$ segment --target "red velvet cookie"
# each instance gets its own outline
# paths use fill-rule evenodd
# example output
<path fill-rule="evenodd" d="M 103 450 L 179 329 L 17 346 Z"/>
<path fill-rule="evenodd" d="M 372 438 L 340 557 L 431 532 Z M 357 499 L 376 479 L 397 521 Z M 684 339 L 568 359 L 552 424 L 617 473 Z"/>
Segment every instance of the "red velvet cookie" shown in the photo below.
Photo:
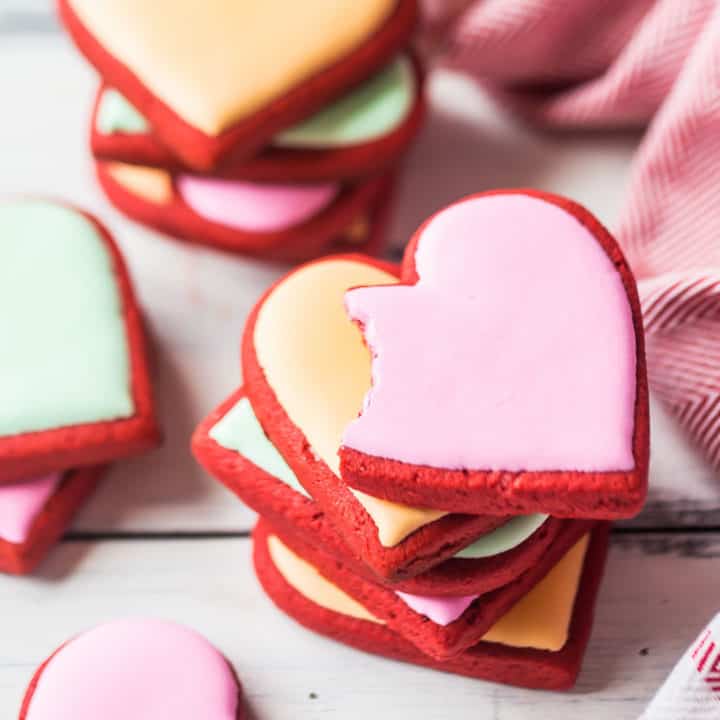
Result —
<path fill-rule="evenodd" d="M 0 572 L 22 575 L 32 572 L 68 527 L 74 515 L 93 491 L 103 471 L 102 467 L 92 467 L 50 474 L 46 476 L 9 485 L 0 485 Z"/>
<path fill-rule="evenodd" d="M 145 717 L 166 717 L 175 720 L 240 720 L 245 716 L 241 686 L 233 668 L 218 650 L 197 632 L 181 625 L 157 619 L 126 618 L 107 623 L 86 631 L 66 642 L 41 665 L 30 682 L 20 710 L 19 720 L 122 720 Z"/>
<path fill-rule="evenodd" d="M 159 442 L 149 379 L 141 317 L 120 252 L 106 230 L 92 217 L 72 208 L 42 200 L 25 200 L 0 205 L 0 236 L 5 254 L 0 263 L 0 302 L 7 309 L 0 320 L 3 350 L 0 366 L 0 485 L 70 468 L 100 464 L 152 448 Z"/>
<path fill-rule="evenodd" d="M 287 547 L 313 565 L 321 575 L 339 587 L 392 629 L 415 645 L 424 653 L 440 660 L 453 657 L 478 643 L 496 622 L 543 580 L 560 563 L 578 550 L 582 538 L 592 530 L 593 523 L 578 522 L 567 526 L 537 564 L 505 585 L 482 595 L 474 594 L 437 596 L 400 592 L 369 581 L 353 572 L 352 567 L 328 553 L 320 545 L 304 542 L 296 535 L 284 533 L 280 527 L 274 527 L 272 531 Z"/>
<path fill-rule="evenodd" d="M 231 252 L 284 261 L 298 261 L 337 249 L 359 248 L 376 253 L 383 243 L 384 227 L 392 192 L 393 179 L 390 175 L 367 180 L 355 186 L 332 182 L 298 185 L 261 183 L 215 178 L 181 173 L 174 176 L 164 169 L 121 163 L 98 162 L 96 168 L 101 185 L 113 204 L 130 217 L 177 238 Z"/>
<path fill-rule="evenodd" d="M 289 540 L 296 535 L 301 542 L 318 546 L 356 574 L 390 589 L 421 595 L 482 595 L 507 584 L 532 567 L 543 563 L 548 548 L 564 543 L 567 551 L 593 524 L 542 517 L 515 518 L 494 532 L 488 533 L 460 552 L 459 556 L 446 560 L 418 576 L 392 581 L 380 577 L 355 554 L 328 521 L 318 504 L 314 502 L 264 433 L 244 392 L 241 388 L 234 393 L 204 420 L 194 432 L 192 446 L 194 455 L 210 474 L 224 484 L 244 502 L 266 519 Z M 566 532 L 572 525 L 578 529 L 575 534 Z"/>
<path fill-rule="evenodd" d="M 372 354 L 372 384 L 357 418 L 344 429 L 340 452 L 340 475 L 352 487 L 380 498 L 450 511 L 500 514 L 542 512 L 556 516 L 607 519 L 629 517 L 639 513 L 646 496 L 649 446 L 648 394 L 641 312 L 634 278 L 616 241 L 588 211 L 567 199 L 531 190 L 509 190 L 472 195 L 437 213 L 420 227 L 405 251 L 400 284 L 352 289 L 345 297 L 348 315 L 360 325 Z"/>
<path fill-rule="evenodd" d="M 201 6 L 189 1 L 156 0 L 152 4 L 136 0 L 116 0 L 99 5 L 93 0 L 58 0 L 61 17 L 79 48 L 111 86 L 123 93 L 148 119 L 158 136 L 184 164 L 199 170 L 211 170 L 220 160 L 252 156 L 277 134 L 314 113 L 383 67 L 409 40 L 417 16 L 416 0 L 383 0 L 297 3 L 278 0 L 259 4 L 214 0 Z"/>
<path fill-rule="evenodd" d="M 345 314 L 342 303 L 345 290 L 361 283 L 390 282 L 395 277 L 395 266 L 358 255 L 323 259 L 301 266 L 277 282 L 260 300 L 246 322 L 242 346 L 242 362 L 245 391 L 265 432 L 338 532 L 350 546 L 353 552 L 383 578 L 397 580 L 414 576 L 453 556 L 480 536 L 502 525 L 508 517 L 449 514 L 431 509 L 402 506 L 352 492 L 338 474 L 337 451 L 342 430 L 357 415 L 370 382 L 370 359 L 358 330 Z"/>
<path fill-rule="evenodd" d="M 560 649 L 553 651 L 539 649 L 532 645 L 548 631 L 546 619 L 541 612 L 537 612 L 538 595 L 517 606 L 491 630 L 486 639 L 463 653 L 447 660 L 439 661 L 421 652 L 412 644 L 389 628 L 369 611 L 326 580 L 315 569 L 271 536 L 269 526 L 261 521 L 254 534 L 254 560 L 256 573 L 266 592 L 278 607 L 309 629 L 365 651 L 447 672 L 518 686 L 541 689 L 567 689 L 575 683 L 591 631 L 595 603 L 605 563 L 608 533 L 606 524 L 601 525 L 594 531 L 587 552 L 569 623 L 558 615 L 555 632 L 559 636 L 565 634 L 566 640 Z"/>
<path fill-rule="evenodd" d="M 214 176 L 263 182 L 294 182 L 309 183 L 358 178 L 389 170 L 395 165 L 419 130 L 424 113 L 421 67 L 414 55 L 400 55 L 360 85 L 297 125 L 277 134 L 258 155 L 232 163 L 222 163 L 212 171 Z M 97 94 L 91 119 L 91 149 L 97 159 L 160 167 L 175 173 L 184 171 L 183 163 L 156 137 L 148 120 L 116 89 L 103 84 Z"/>

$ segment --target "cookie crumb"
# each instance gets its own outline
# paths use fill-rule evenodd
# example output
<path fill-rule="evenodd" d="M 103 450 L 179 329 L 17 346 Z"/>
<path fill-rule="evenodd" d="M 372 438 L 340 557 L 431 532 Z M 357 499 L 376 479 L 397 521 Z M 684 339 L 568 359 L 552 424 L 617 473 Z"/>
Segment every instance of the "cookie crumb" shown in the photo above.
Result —
<path fill-rule="evenodd" d="M 640 650 L 639 653 L 640 656 L 648 656 L 649 654 L 649 648 L 645 647 Z"/>

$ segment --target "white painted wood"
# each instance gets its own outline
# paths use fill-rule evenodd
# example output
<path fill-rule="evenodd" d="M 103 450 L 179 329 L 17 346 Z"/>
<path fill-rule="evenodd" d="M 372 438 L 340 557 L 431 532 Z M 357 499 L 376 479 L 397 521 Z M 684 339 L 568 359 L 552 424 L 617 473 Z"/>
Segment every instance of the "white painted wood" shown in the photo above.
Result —
<path fill-rule="evenodd" d="M 614 547 L 600 599 L 594 634 L 579 685 L 569 694 L 529 692 L 441 674 L 365 655 L 314 635 L 282 616 L 261 593 L 250 567 L 250 540 L 217 541 L 64 543 L 35 579 L 0 579 L 0 718 L 14 719 L 26 684 L 36 666 L 60 643 L 82 629 L 111 618 L 126 615 L 157 615 L 190 624 L 215 642 L 238 668 L 257 720 L 285 720 L 331 716 L 348 720 L 374 718 L 534 720 L 538 717 L 566 720 L 635 719 L 677 658 L 718 607 L 720 575 L 709 572 L 711 560 L 685 556 L 687 538 L 678 535 L 666 548 L 653 547 L 652 536 L 635 536 Z M 703 555 L 720 557 L 720 535 L 704 536 Z"/>
<path fill-rule="evenodd" d="M 118 464 L 79 518 L 76 527 L 83 531 L 202 530 L 248 529 L 252 515 L 196 466 L 187 449 L 191 430 L 204 415 L 240 382 L 238 352 L 242 324 L 255 299 L 283 269 L 178 244 L 127 220 L 109 206 L 96 185 L 87 148 L 87 121 L 96 77 L 56 27 L 44 0 L 0 0 L 0 95 L 4 103 L 0 121 L 0 197 L 20 193 L 55 195 L 96 212 L 113 230 L 126 255 L 152 333 L 156 351 L 155 376 L 166 445 L 147 457 Z M 548 135 L 522 126 L 498 110 L 468 80 L 440 71 L 431 81 L 431 111 L 428 124 L 406 165 L 391 235 L 399 249 L 419 222 L 434 210 L 464 194 L 494 186 L 535 186 L 568 194 L 585 203 L 612 227 L 622 207 L 624 182 L 637 138 L 631 135 Z M 720 523 L 718 480 L 677 435 L 673 425 L 656 412 L 654 418 L 652 497 L 641 523 L 670 525 L 679 521 L 689 525 Z"/>

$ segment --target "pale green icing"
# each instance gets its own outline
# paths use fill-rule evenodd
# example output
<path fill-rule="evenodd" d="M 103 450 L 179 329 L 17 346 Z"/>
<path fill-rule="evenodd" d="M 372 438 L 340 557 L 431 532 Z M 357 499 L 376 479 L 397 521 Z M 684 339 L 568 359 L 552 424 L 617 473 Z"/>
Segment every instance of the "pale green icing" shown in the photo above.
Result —
<path fill-rule="evenodd" d="M 310 497 L 282 456 L 265 434 L 247 398 L 243 398 L 218 421 L 209 432 L 210 437 L 224 448 L 238 452 L 269 474 L 284 482 L 297 492 Z"/>
<path fill-rule="evenodd" d="M 240 453 L 256 465 L 306 497 L 311 497 L 299 481 L 280 453 L 267 437 L 258 420 L 248 399 L 243 397 L 210 429 L 209 436 L 224 448 Z M 541 514 L 518 516 L 494 531 L 484 536 L 458 553 L 453 557 L 477 559 L 502 553 L 520 544 L 534 533 L 549 516 Z"/>
<path fill-rule="evenodd" d="M 71 209 L 40 200 L 0 205 L 0 308 L 0 435 L 9 435 L 131 416 L 134 412 L 130 383 L 129 361 L 122 307 L 108 249 L 89 220 Z"/>
<path fill-rule="evenodd" d="M 98 107 L 96 117 L 96 129 L 100 134 L 108 135 L 119 132 L 131 134 L 147 133 L 150 128 L 148 121 L 121 93 L 114 89 L 110 88 L 103 91 Z"/>
<path fill-rule="evenodd" d="M 371 141 L 392 132 L 404 121 L 414 104 L 416 91 L 412 62 L 406 57 L 400 57 L 357 88 L 304 121 L 278 134 L 273 141 L 276 146 L 296 148 L 312 148 L 341 147 Z M 107 135 L 118 132 L 129 133 L 145 133 L 151 131 L 147 119 L 116 89 L 105 89 L 99 103 L 96 118 L 96 128 L 99 133 Z"/>
<path fill-rule="evenodd" d="M 370 141 L 388 134 L 399 126 L 407 116 L 415 101 L 416 89 L 412 65 L 408 57 L 399 57 L 388 66 L 356 89 L 301 123 L 277 135 L 274 140 L 275 145 L 284 147 L 307 148 L 340 147 Z"/>
<path fill-rule="evenodd" d="M 512 549 L 526 540 L 548 519 L 548 515 L 542 514 L 532 514 L 524 516 L 517 516 L 492 532 L 483 536 L 456 554 L 455 558 L 476 559 L 497 555 Z"/>

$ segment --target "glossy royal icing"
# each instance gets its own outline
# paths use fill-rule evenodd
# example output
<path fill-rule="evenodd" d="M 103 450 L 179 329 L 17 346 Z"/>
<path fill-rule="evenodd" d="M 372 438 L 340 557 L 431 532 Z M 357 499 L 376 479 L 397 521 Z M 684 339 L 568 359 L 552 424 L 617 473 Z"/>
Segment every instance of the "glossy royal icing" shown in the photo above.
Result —
<path fill-rule="evenodd" d="M 103 166 L 112 178 L 116 182 L 131 193 L 140 197 L 146 201 L 158 205 L 167 205 L 172 201 L 174 192 L 172 178 L 168 172 L 159 168 L 116 162 L 104 162 Z"/>
<path fill-rule="evenodd" d="M 459 596 L 448 596 L 442 597 L 418 595 L 396 591 L 397 596 L 415 612 L 425 616 L 434 623 L 443 626 L 447 626 L 459 618 L 479 595 Z"/>
<path fill-rule="evenodd" d="M 267 541 L 270 555 L 274 565 L 283 576 L 288 583 L 297 588 L 302 588 L 304 593 L 317 604 L 327 609 L 341 612 L 352 617 L 380 624 L 385 624 L 369 612 L 363 606 L 322 576 L 316 568 L 292 551 L 275 536 L 269 536 Z"/>
<path fill-rule="evenodd" d="M 279 147 L 316 148 L 343 147 L 372 141 L 391 133 L 399 127 L 408 115 L 414 104 L 417 92 L 411 60 L 403 55 L 355 89 L 304 121 L 278 134 L 272 142 Z"/>
<path fill-rule="evenodd" d="M 0 361 L 0 435 L 12 435 L 75 425 L 130 417 L 134 413 L 128 352 L 122 303 L 109 250 L 94 224 L 82 214 L 69 208 L 44 201 L 22 201 L 0 206 L 0 240 L 4 253 L 0 267 L 0 306 L 14 310 L 0 314 L 0 335 L 3 339 Z"/>
<path fill-rule="evenodd" d="M 42 477 L 11 484 L 0 485 L 0 540 L 16 544 L 23 544 L 29 536 L 34 522 L 56 490 L 62 481 L 62 473 L 54 473 Z"/>
<path fill-rule="evenodd" d="M 345 296 L 349 315 L 361 324 L 373 354 L 372 383 L 361 416 L 347 424 L 342 444 L 366 454 L 434 468 L 519 471 L 574 470 L 601 472 L 632 469 L 636 366 L 635 339 L 631 309 L 619 272 L 593 235 L 576 217 L 552 203 L 528 195 L 510 194 L 469 198 L 438 214 L 423 228 L 415 255 L 418 284 L 354 289 Z"/>
<path fill-rule="evenodd" d="M 210 429 L 209 436 L 217 443 L 226 449 L 239 453 L 264 471 L 283 482 L 297 492 L 307 497 L 310 496 L 279 452 L 266 436 L 247 398 L 242 398 Z"/>
<path fill-rule="evenodd" d="M 309 220 L 330 205 L 340 192 L 340 183 L 285 185 L 274 183 L 258 183 L 188 175 L 179 175 L 176 180 L 177 191 L 184 201 L 192 210 L 205 219 L 242 231 L 261 233 L 268 233 L 286 230 Z"/>
<path fill-rule="evenodd" d="M 98 104 L 95 122 L 95 128 L 100 134 L 109 135 L 116 133 L 135 134 L 141 134 L 150 132 L 150 125 L 144 116 L 118 91 L 112 88 L 106 88 L 102 93 Z"/>

